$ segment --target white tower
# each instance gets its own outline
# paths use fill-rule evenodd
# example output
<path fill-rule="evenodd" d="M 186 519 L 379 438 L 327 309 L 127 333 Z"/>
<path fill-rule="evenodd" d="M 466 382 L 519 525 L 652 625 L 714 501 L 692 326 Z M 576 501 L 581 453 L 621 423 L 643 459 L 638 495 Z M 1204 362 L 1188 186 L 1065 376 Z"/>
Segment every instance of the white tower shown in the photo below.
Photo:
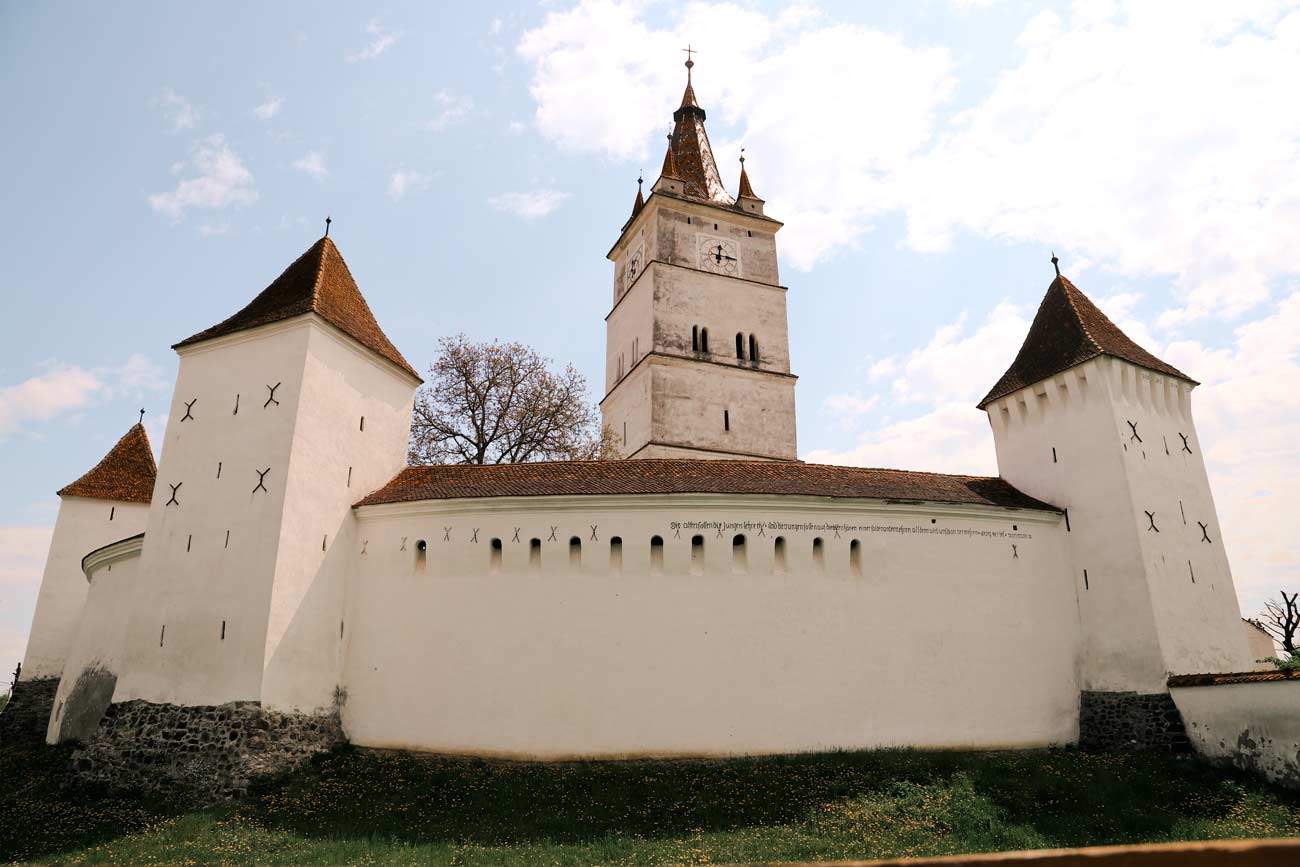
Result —
<path fill-rule="evenodd" d="M 1244 670 L 1251 667 L 1239 607 L 1191 411 L 1190 396 L 1196 382 L 1135 344 L 1068 280 L 1057 273 L 1013 364 L 978 406 L 987 411 L 994 434 L 1000 475 L 1020 490 L 1067 510 L 1068 538 L 1084 640 L 1080 679 L 1083 690 L 1163 692 L 1169 674 Z"/>
<path fill-rule="evenodd" d="M 127 634 L 123 670 L 114 697 L 196 706 L 248 699 L 276 709 L 312 711 L 332 703 L 344 638 L 345 566 L 356 546 L 350 504 L 385 482 L 404 466 L 414 390 L 421 380 L 380 329 L 334 243 L 327 236 L 316 243 L 246 307 L 223 322 L 176 345 L 180 366 L 140 562 L 142 601 Z"/>
<path fill-rule="evenodd" d="M 87 581 L 81 567 L 83 556 L 98 548 L 143 531 L 155 480 L 156 467 L 147 434 L 141 424 L 134 425 L 92 470 L 58 491 L 60 506 L 45 566 L 22 668 L 23 681 L 60 676 L 87 594 Z"/>
<path fill-rule="evenodd" d="M 754 194 L 742 162 L 739 197 L 734 200 L 723 187 L 704 126 L 706 115 L 695 99 L 688 60 L 688 81 L 681 106 L 677 108 L 661 175 L 647 200 L 638 192 L 633 213 L 607 257 L 614 262 L 613 308 L 607 317 L 606 388 L 601 405 L 604 425 L 612 432 L 624 458 L 662 457 L 796 459 L 794 376 L 790 372 L 785 288 L 779 282 L 775 235 L 783 224 L 763 214 L 763 201 Z"/>

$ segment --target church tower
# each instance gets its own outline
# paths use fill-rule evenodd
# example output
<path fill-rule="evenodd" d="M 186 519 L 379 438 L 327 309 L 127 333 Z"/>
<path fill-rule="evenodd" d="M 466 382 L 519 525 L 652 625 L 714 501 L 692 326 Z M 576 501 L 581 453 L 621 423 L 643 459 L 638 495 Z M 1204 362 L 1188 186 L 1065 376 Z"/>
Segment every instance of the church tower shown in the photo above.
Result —
<path fill-rule="evenodd" d="M 776 235 L 782 224 L 764 214 L 764 202 L 754 192 L 742 158 L 738 197 L 731 196 L 723 186 L 705 128 L 706 113 L 696 100 L 687 60 L 688 81 L 680 107 L 675 112 L 661 173 L 647 198 L 639 188 L 631 216 L 607 257 L 614 263 L 613 307 L 606 318 L 607 360 L 602 417 L 622 456 L 629 458 L 683 457 L 797 460 L 794 391 L 796 378 L 790 371 L 785 287 L 779 283 Z"/>
<path fill-rule="evenodd" d="M 1066 510 L 1067 540 L 1083 637 L 1079 676 L 1084 691 L 1162 693 L 1169 674 L 1239 671 L 1252 667 L 1239 608 L 1191 408 L 1191 394 L 1197 382 L 1133 342 L 1059 271 L 1048 289 L 1015 361 L 978 406 L 987 412 L 994 435 L 1000 475 L 1021 491 Z"/>

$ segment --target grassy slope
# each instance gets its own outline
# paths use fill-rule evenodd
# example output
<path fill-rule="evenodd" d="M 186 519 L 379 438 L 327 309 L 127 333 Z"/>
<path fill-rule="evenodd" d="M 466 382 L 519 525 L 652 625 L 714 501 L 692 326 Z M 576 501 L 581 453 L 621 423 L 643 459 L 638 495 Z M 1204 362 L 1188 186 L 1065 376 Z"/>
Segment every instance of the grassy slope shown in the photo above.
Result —
<path fill-rule="evenodd" d="M 647 863 L 867 857 L 1197 838 L 1300 835 L 1300 797 L 1245 778 L 1165 756 L 1052 752 L 930 753 L 887 751 L 730 760 L 530 764 L 339 750 L 301 772 L 267 784 L 245 802 L 219 809 L 192 812 L 130 800 L 64 795 L 57 787 L 68 751 L 10 744 L 0 751 L 0 859 L 133 862 L 322 863 Z"/>

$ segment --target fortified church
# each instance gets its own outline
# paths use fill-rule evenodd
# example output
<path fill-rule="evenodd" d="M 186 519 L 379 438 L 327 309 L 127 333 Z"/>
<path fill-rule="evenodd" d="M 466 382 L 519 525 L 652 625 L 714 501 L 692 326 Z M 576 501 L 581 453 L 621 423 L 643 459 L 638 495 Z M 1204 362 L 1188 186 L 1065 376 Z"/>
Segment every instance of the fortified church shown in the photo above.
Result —
<path fill-rule="evenodd" d="M 148 785 L 164 780 L 236 792 L 253 773 L 294 763 L 342 738 L 364 746 L 533 757 L 767 753 L 892 745 L 971 748 L 1105 743 L 1166 747 L 1183 735 L 1166 683 L 1172 674 L 1243 671 L 1253 665 L 1190 406 L 1195 380 L 1136 345 L 1063 275 L 1052 280 L 1020 350 L 977 405 L 993 428 L 999 476 L 985 477 L 805 464 L 797 459 L 793 375 L 774 220 L 743 167 L 735 196 L 723 186 L 688 72 L 659 179 L 636 202 L 607 257 L 613 265 L 602 417 L 621 445 L 622 460 L 489 466 L 405 466 L 414 394 L 422 379 L 378 324 L 333 239 L 322 237 L 235 315 L 174 345 L 180 364 L 158 466 L 142 426 L 134 426 L 96 467 L 58 492 L 62 499 L 19 684 L 31 701 L 48 701 L 48 742 L 81 741 L 76 768 L 89 778 Z"/>

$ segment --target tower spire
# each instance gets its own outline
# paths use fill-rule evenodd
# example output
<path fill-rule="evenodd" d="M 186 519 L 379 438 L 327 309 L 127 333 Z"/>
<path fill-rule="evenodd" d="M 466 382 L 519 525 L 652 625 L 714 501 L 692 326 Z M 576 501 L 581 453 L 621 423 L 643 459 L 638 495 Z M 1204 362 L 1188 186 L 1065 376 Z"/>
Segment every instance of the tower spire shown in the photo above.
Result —
<path fill-rule="evenodd" d="M 638 188 L 631 215 L 634 219 L 643 208 L 645 203 L 642 186 L 644 179 L 640 173 L 637 180 Z"/>
<path fill-rule="evenodd" d="M 692 71 L 695 63 L 691 56 L 698 51 L 688 46 L 684 51 L 688 52 L 686 86 L 680 106 L 673 113 L 674 126 L 670 147 L 676 177 L 683 183 L 683 192 L 687 197 L 728 206 L 734 205 L 735 201 L 723 185 L 705 129 L 706 112 L 698 103 L 693 87 Z"/>

